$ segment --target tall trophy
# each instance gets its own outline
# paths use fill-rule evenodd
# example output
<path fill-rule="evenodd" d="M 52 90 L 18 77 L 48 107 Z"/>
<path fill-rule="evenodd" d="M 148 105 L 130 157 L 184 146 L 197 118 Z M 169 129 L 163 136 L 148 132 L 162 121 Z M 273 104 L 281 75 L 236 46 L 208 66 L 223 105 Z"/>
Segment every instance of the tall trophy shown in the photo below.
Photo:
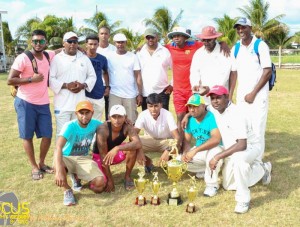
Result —
<path fill-rule="evenodd" d="M 178 150 L 176 144 L 177 144 L 177 140 L 170 140 L 169 144 L 170 150 L 169 154 L 172 158 L 170 161 L 166 162 L 161 162 L 161 166 L 164 171 L 167 175 L 169 180 L 170 179 L 173 183 L 173 188 L 171 192 L 169 193 L 168 197 L 168 201 L 167 201 L 169 205 L 174 205 L 174 206 L 182 204 L 182 200 L 180 195 L 176 187 L 177 182 L 179 181 L 182 175 L 186 172 L 187 168 L 187 164 L 179 160 L 175 160 L 178 155 Z"/>
<path fill-rule="evenodd" d="M 153 172 L 154 177 L 152 182 L 149 184 L 151 184 L 151 188 L 154 194 L 151 199 L 151 205 L 159 205 L 160 203 L 160 198 L 158 196 L 158 192 L 161 186 L 161 184 L 158 179 L 158 172 Z"/>
<path fill-rule="evenodd" d="M 194 200 L 196 199 L 198 192 L 196 184 L 195 176 L 191 176 L 189 175 L 191 179 L 190 181 L 190 185 L 188 190 L 187 191 L 188 203 L 186 208 L 186 212 L 190 213 L 194 213 L 195 211 L 195 207 Z"/>
<path fill-rule="evenodd" d="M 134 179 L 134 184 L 136 188 L 139 193 L 139 195 L 140 196 L 136 197 L 136 201 L 135 204 L 141 206 L 147 205 L 146 204 L 146 198 L 141 194 L 144 192 L 146 184 L 150 181 L 148 179 L 144 179 L 145 172 L 142 170 L 140 170 L 138 174 L 139 178 L 138 179 Z"/>

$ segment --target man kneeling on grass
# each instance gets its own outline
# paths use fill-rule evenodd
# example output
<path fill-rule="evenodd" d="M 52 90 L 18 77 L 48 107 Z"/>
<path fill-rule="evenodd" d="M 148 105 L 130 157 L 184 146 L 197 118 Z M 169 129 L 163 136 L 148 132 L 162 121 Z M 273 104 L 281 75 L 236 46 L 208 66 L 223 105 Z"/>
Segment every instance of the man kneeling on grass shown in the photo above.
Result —
<path fill-rule="evenodd" d="M 56 150 L 54 158 L 55 174 L 55 181 L 58 186 L 64 188 L 64 205 L 70 206 L 71 205 L 75 205 L 75 199 L 72 190 L 67 181 L 67 172 L 70 174 L 76 174 L 78 178 L 90 183 L 90 189 L 97 193 L 99 193 L 103 191 L 105 187 L 105 181 L 103 173 L 99 169 L 96 162 L 91 159 L 88 154 L 92 140 L 98 126 L 102 124 L 100 121 L 92 118 L 94 110 L 92 104 L 88 101 L 82 101 L 77 104 L 76 108 L 76 112 L 77 119 L 65 123 L 58 137 L 56 144 Z"/>
<path fill-rule="evenodd" d="M 134 187 L 134 183 L 130 176 L 133 168 L 135 164 L 136 160 L 141 164 L 145 161 L 145 157 L 143 153 L 140 149 L 142 145 L 138 135 L 135 130 L 133 125 L 128 122 L 125 108 L 121 105 L 115 105 L 110 108 L 109 118 L 110 120 L 101 125 L 97 130 L 96 138 L 97 144 L 93 149 L 93 160 L 95 160 L 100 168 L 106 176 L 107 180 L 105 191 L 108 192 L 114 191 L 115 189 L 114 181 L 110 169 L 110 165 L 118 164 L 126 159 L 126 170 L 124 178 L 124 185 L 126 190 L 132 190 Z M 128 136 L 130 142 L 124 143 L 123 142 Z"/>

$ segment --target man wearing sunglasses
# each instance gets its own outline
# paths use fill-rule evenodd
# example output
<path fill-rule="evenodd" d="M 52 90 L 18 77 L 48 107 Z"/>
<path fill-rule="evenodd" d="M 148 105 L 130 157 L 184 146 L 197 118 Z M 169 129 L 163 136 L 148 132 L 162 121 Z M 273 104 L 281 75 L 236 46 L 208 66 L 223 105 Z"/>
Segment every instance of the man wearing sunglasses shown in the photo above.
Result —
<path fill-rule="evenodd" d="M 170 95 L 173 89 L 172 85 L 168 81 L 168 69 L 172 67 L 172 61 L 171 56 L 169 51 L 159 43 L 159 35 L 157 31 L 153 28 L 149 28 L 145 31 L 144 35 L 146 43 L 137 54 L 140 64 L 141 68 L 141 72 L 143 83 L 143 95 L 142 110 L 147 110 L 147 104 L 146 100 L 148 96 L 153 93 L 156 93 L 160 95 L 162 102 L 162 107 L 167 110 L 169 109 L 169 103 Z"/>
<path fill-rule="evenodd" d="M 48 83 L 49 68 L 50 68 L 48 60 L 43 53 L 47 46 L 46 33 L 42 30 L 33 30 L 32 35 L 31 44 L 32 48 L 30 51 L 34 57 L 36 65 L 34 66 L 38 73 L 34 72 L 32 63 L 28 56 L 24 53 L 20 54 L 15 60 L 11 68 L 8 78 L 7 84 L 9 85 L 18 86 L 18 88 L 14 103 L 17 116 L 20 138 L 23 139 L 23 146 L 32 167 L 31 175 L 33 180 L 39 180 L 43 178 L 43 173 L 53 173 L 53 169 L 46 165 L 44 162 L 51 143 L 52 131 L 52 127 L 51 114 L 49 106 L 49 99 L 47 83 Z M 37 138 L 41 138 L 40 149 L 40 159 L 38 164 L 36 160 L 34 152 L 33 140 L 34 132 Z M 51 61 L 55 54 L 53 51 L 47 51 L 49 55 Z"/>
<path fill-rule="evenodd" d="M 50 87 L 54 93 L 54 110 L 56 121 L 56 135 L 58 135 L 64 123 L 76 118 L 75 111 L 74 111 L 77 103 L 86 99 L 85 90 L 91 92 L 95 84 L 97 78 L 92 63 L 88 57 L 78 50 L 78 37 L 76 33 L 72 32 L 66 32 L 63 38 L 63 43 L 64 49 L 54 57 L 51 63 L 50 76 Z"/>
<path fill-rule="evenodd" d="M 231 71 L 232 61 L 230 57 L 225 55 L 220 52 L 221 47 L 217 40 L 218 37 L 222 36 L 222 33 L 217 32 L 213 26 L 207 26 L 202 29 L 202 33 L 195 36 L 202 41 L 203 45 L 204 46 L 197 50 L 193 56 L 190 71 L 190 81 L 193 91 L 199 92 L 204 98 L 206 104 L 210 104 L 210 97 L 205 96 L 214 85 L 221 85 L 225 87 L 229 90 L 229 97 L 231 101 L 233 93 L 235 87 L 237 74 Z"/>

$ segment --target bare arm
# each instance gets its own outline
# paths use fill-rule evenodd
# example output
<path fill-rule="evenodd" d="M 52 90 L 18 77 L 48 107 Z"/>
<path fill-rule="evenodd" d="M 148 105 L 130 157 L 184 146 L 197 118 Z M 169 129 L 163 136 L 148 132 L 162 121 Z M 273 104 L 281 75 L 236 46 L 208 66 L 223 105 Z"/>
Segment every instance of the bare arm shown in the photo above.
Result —
<path fill-rule="evenodd" d="M 108 96 L 110 91 L 109 80 L 109 75 L 107 70 L 105 71 L 103 71 L 103 78 L 106 86 L 105 89 L 104 96 Z"/>
<path fill-rule="evenodd" d="M 140 106 L 142 103 L 143 99 L 142 95 L 143 85 L 142 79 L 141 72 L 140 70 L 136 70 L 135 69 L 134 74 L 136 80 L 138 91 L 137 101 L 137 105 Z"/>
<path fill-rule="evenodd" d="M 56 184 L 60 187 L 66 187 L 68 186 L 66 177 L 66 173 L 65 166 L 63 162 L 62 150 L 65 145 L 67 141 L 63 136 L 59 136 L 56 143 L 56 148 L 54 158 L 55 176 L 55 180 Z"/>
<path fill-rule="evenodd" d="M 262 76 L 254 88 L 253 91 L 245 96 L 245 101 L 249 103 L 253 103 L 257 94 L 265 85 L 269 80 L 270 79 L 272 70 L 271 67 L 267 67 L 269 68 L 263 68 L 263 72 Z"/>
<path fill-rule="evenodd" d="M 233 101 L 232 100 L 236 84 L 237 78 L 237 71 L 232 71 L 230 72 L 229 81 L 229 100 Z"/>
<path fill-rule="evenodd" d="M 7 83 L 8 85 L 17 86 L 31 83 L 35 83 L 40 82 L 44 80 L 44 76 L 42 74 L 38 74 L 34 73 L 31 78 L 20 78 L 20 76 L 21 72 L 13 69 L 11 69 L 9 74 L 8 77 Z"/>

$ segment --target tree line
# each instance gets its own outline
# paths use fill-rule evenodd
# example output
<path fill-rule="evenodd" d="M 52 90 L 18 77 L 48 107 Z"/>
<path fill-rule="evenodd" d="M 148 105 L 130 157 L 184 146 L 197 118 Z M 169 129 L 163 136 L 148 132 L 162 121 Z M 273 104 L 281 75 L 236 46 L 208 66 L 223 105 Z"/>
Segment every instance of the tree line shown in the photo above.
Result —
<path fill-rule="evenodd" d="M 42 19 L 35 17 L 28 19 L 24 24 L 17 28 L 15 41 L 13 40 L 7 22 L 3 22 L 3 30 L 6 55 L 14 55 L 17 42 L 25 39 L 30 47 L 31 32 L 36 29 L 42 29 L 46 31 L 49 43 L 49 49 L 55 49 L 61 47 L 63 34 L 69 31 L 73 31 L 82 36 L 89 34 L 97 34 L 99 27 L 106 26 L 110 28 L 111 32 L 111 39 L 117 33 L 121 32 L 125 34 L 128 40 L 127 44 L 128 50 L 135 50 L 144 43 L 144 39 L 143 35 L 137 33 L 128 28 L 121 28 L 122 20 L 111 22 L 107 16 L 102 12 L 95 12 L 93 16 L 84 20 L 85 26 L 78 28 L 74 25 L 73 18 L 61 18 L 54 15 L 47 15 Z M 268 13 L 270 4 L 262 0 L 249 0 L 248 4 L 238 9 L 242 16 L 251 20 L 253 32 L 256 36 L 265 40 L 271 49 L 279 49 L 280 53 L 282 48 L 289 47 L 292 41 L 300 42 L 300 32 L 290 35 L 290 31 L 288 26 L 280 21 L 285 15 L 281 14 L 272 18 L 268 18 Z M 166 7 L 158 7 L 151 18 L 145 18 L 143 22 L 145 26 L 155 28 L 160 34 L 161 43 L 169 42 L 167 35 L 174 27 L 180 25 L 183 9 L 174 18 L 172 12 Z M 212 19 L 216 22 L 218 31 L 223 33 L 219 40 L 225 41 L 231 47 L 237 41 L 238 37 L 233 26 L 239 18 L 231 18 L 225 13 L 223 17 Z"/>

